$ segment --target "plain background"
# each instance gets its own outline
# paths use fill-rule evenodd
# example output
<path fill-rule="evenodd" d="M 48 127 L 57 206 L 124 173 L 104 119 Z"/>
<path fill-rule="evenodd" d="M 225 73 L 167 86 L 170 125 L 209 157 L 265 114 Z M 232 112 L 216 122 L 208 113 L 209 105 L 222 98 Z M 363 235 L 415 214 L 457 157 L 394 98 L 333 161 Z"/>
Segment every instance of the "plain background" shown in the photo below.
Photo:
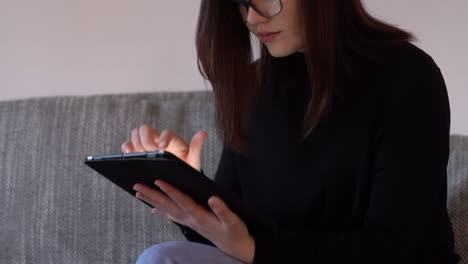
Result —
<path fill-rule="evenodd" d="M 199 1 L 189 0 L 167 1 L 153 0 L 0 0 L 0 101 L 40 96 L 73 95 L 168 91 L 210 90 L 197 71 L 194 40 Z M 468 113 L 468 71 L 466 66 L 468 41 L 468 0 L 366 0 L 366 4 L 373 15 L 415 33 L 419 40 L 416 44 L 432 56 L 440 67 L 447 83 L 451 103 L 452 117 L 452 134 L 468 134 L 468 124 L 465 117 Z"/>

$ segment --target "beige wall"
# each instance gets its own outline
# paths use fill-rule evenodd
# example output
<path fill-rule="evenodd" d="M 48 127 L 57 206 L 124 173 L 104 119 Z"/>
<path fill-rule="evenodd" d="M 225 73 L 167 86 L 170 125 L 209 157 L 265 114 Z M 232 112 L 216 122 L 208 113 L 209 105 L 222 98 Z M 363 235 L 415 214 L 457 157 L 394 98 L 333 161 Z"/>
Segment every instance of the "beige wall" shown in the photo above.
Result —
<path fill-rule="evenodd" d="M 0 100 L 53 95 L 77 95 L 157 91 L 198 90 L 208 89 L 198 73 L 195 61 L 194 32 L 199 2 L 191 0 L 170 1 L 146 0 L 133 1 L 115 0 L 0 0 Z M 468 34 L 466 30 L 468 23 L 468 1 L 464 0 L 367 0 L 367 5 L 374 14 L 415 33 L 420 40 L 417 44 L 432 55 L 441 68 L 448 86 L 452 109 L 452 133 L 468 134 L 468 124 L 464 117 L 468 112 L 468 72 L 466 64 L 468 60 Z"/>

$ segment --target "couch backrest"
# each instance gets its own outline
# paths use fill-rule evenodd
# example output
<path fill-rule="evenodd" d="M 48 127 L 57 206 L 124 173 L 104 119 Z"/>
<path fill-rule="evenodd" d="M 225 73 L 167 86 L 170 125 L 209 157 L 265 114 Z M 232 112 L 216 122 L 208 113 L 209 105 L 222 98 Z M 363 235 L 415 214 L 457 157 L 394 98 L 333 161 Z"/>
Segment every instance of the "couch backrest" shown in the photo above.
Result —
<path fill-rule="evenodd" d="M 450 150 L 450 157 L 448 167 L 448 208 L 455 235 L 455 240 L 457 251 L 462 257 L 462 263 L 468 263 L 468 137 L 465 136 L 451 135 Z"/>
<path fill-rule="evenodd" d="M 0 214 L 0 263 L 134 263 L 137 257 L 145 248 L 162 241 L 184 239 L 175 225 L 151 214 L 149 207 L 134 199 L 83 164 L 84 158 L 89 155 L 98 154 L 119 153 L 121 143 L 129 139 L 131 130 L 145 122 L 161 130 L 169 129 L 181 135 L 188 143 L 198 130 L 208 131 L 203 153 L 203 169 L 209 177 L 213 177 L 221 152 L 221 144 L 214 127 L 214 101 L 211 91 L 201 92 L 177 92 L 76 97 L 57 97 L 0 102 Z M 451 157 L 449 167 L 449 198 L 448 205 L 457 239 L 457 250 L 468 259 L 468 137 L 453 136 Z"/>
<path fill-rule="evenodd" d="M 83 164 L 85 156 L 121 152 L 120 145 L 130 138 L 131 130 L 145 123 L 156 127 L 160 132 L 164 129 L 170 129 L 182 136 L 188 143 L 197 131 L 204 130 L 208 133 L 203 152 L 203 168 L 207 176 L 213 177 L 220 156 L 221 144 L 214 131 L 213 100 L 211 92 L 183 92 L 175 93 L 133 94 L 80 97 L 59 97 L 0 102 L 0 209 L 0 263 L 134 263 L 139 254 L 147 247 L 163 241 L 184 239 L 176 226 L 150 213 L 150 208 L 115 186 Z"/>

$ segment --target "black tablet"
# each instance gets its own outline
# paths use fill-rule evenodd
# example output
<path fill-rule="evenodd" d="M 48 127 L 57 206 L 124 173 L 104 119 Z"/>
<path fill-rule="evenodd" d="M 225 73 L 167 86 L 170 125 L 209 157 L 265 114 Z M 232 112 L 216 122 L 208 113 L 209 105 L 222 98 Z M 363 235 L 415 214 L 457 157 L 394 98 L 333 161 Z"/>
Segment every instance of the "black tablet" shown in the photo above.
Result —
<path fill-rule="evenodd" d="M 228 206 L 233 211 L 245 222 L 249 229 L 254 228 L 260 222 L 259 217 L 250 206 L 242 202 L 236 194 L 225 188 L 207 177 L 168 151 L 159 151 L 123 154 L 91 156 L 86 157 L 85 164 L 136 198 L 133 186 L 137 183 L 143 184 L 151 188 L 160 189 L 153 183 L 158 179 L 165 181 L 183 192 L 189 196 L 195 201 L 209 210 L 208 200 L 211 196 L 215 195 L 221 198 Z M 149 206 L 153 207 L 149 204 L 140 200 Z"/>

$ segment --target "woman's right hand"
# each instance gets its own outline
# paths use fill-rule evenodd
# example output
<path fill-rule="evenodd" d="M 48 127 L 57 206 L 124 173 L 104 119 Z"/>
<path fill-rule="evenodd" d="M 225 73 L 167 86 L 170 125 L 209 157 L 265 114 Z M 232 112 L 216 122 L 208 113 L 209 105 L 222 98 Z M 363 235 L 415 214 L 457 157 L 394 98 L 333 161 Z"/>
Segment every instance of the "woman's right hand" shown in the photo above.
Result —
<path fill-rule="evenodd" d="M 201 156 L 204 142 L 207 136 L 206 131 L 198 131 L 193 137 L 189 146 L 181 137 L 169 130 L 164 130 L 161 134 L 154 128 L 148 125 L 143 125 L 138 128 L 133 129 L 131 133 L 131 140 L 124 142 L 121 147 L 123 153 L 144 152 L 160 150 L 166 150 L 178 157 L 192 167 L 200 172 L 201 170 Z"/>

